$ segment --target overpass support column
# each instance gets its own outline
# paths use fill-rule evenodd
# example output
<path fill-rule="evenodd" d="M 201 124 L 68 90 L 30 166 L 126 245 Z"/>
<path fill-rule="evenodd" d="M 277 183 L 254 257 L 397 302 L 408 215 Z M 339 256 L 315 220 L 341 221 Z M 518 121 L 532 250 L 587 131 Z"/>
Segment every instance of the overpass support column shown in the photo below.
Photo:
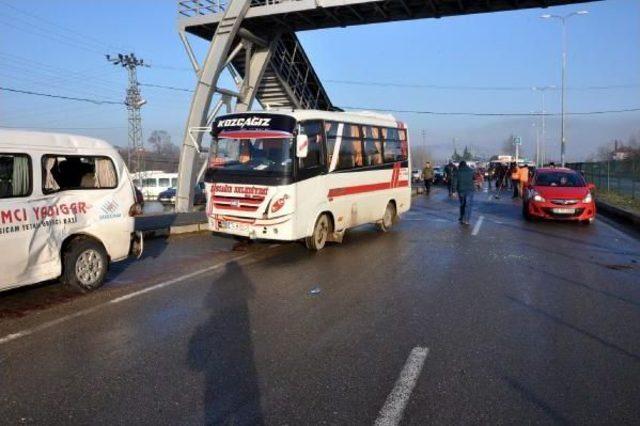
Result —
<path fill-rule="evenodd" d="M 250 6 L 250 0 L 231 0 L 212 40 L 202 68 L 198 74 L 198 81 L 196 85 L 185 130 L 185 133 L 181 150 L 178 175 L 178 185 L 176 197 L 176 211 L 181 212 L 189 211 L 193 204 L 194 188 L 196 181 L 198 152 L 203 133 L 201 129 L 207 125 L 207 118 L 212 98 L 217 89 L 217 85 L 219 77 L 226 64 L 227 57 L 240 27 L 240 25 Z"/>

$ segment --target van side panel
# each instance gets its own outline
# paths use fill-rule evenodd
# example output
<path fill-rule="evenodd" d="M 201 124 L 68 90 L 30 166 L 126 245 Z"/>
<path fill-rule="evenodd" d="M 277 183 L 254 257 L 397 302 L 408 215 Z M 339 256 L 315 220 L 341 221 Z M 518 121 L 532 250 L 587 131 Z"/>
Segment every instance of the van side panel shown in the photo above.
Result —
<path fill-rule="evenodd" d="M 89 235 L 103 244 L 112 262 L 128 257 L 132 232 L 134 231 L 134 218 L 129 216 L 129 209 L 135 201 L 131 179 L 123 161 L 115 150 L 87 150 L 77 147 L 72 155 L 87 156 L 106 156 L 112 160 L 118 177 L 117 187 L 112 189 L 82 189 L 61 191 L 45 195 L 42 191 L 42 156 L 48 154 L 70 155 L 68 151 L 44 150 L 31 151 L 32 162 L 33 191 L 30 197 L 21 198 L 0 199 L 0 215 L 4 214 L 4 224 L 0 219 L 0 252 L 11 254 L 0 257 L 0 290 L 39 282 L 59 277 L 62 270 L 61 248 L 66 239 L 78 235 Z M 0 152 L 6 151 L 0 147 Z"/>

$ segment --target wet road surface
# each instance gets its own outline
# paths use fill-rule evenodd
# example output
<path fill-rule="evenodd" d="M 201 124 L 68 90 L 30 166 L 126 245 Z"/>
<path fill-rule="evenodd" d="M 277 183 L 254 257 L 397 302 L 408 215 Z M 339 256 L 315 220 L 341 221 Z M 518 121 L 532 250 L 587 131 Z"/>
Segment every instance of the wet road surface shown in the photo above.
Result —
<path fill-rule="evenodd" d="M 205 234 L 151 241 L 143 261 L 115 265 L 103 290 L 78 297 L 53 284 L 4 294 L 0 303 L 0 417 L 4 423 L 285 424 L 367 424 L 402 419 L 402 424 L 518 423 L 553 424 L 632 424 L 640 417 L 640 240 L 600 220 L 591 226 L 551 223 L 526 223 L 520 217 L 520 206 L 508 199 L 494 200 L 486 193 L 478 193 L 471 227 L 457 224 L 456 202 L 439 190 L 429 197 L 415 197 L 413 208 L 389 234 L 378 234 L 371 225 L 349 232 L 343 245 L 331 245 L 318 253 L 309 253 L 301 244 L 253 244 L 247 252 L 231 252 L 232 241 Z"/>

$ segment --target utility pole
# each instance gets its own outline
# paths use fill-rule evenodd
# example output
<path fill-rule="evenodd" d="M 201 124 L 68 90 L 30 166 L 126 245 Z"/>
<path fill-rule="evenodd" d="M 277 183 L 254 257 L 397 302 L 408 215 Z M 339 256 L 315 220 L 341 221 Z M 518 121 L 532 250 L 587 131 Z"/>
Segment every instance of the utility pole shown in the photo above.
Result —
<path fill-rule="evenodd" d="M 567 54 L 567 45 L 566 24 L 568 19 L 574 16 L 589 14 L 585 9 L 580 11 L 571 13 L 563 16 L 548 14 L 541 15 L 541 18 L 546 19 L 556 19 L 561 22 L 562 34 L 562 59 L 561 92 L 561 166 L 565 167 L 566 140 L 565 131 L 565 108 L 566 76 Z"/>
<path fill-rule="evenodd" d="M 114 57 L 107 54 L 106 59 L 114 65 L 119 65 L 126 69 L 128 73 L 128 87 L 126 93 L 125 103 L 128 113 L 128 148 L 127 161 L 132 173 L 137 173 L 138 185 L 142 186 L 142 178 L 141 173 L 144 168 L 144 157 L 143 153 L 144 147 L 142 137 L 141 117 L 140 110 L 143 105 L 146 104 L 146 100 L 142 99 L 137 78 L 137 68 L 145 66 L 143 59 L 138 58 L 132 53 L 128 54 L 118 54 Z M 132 166 L 132 151 L 134 154 L 134 158 L 135 166 Z"/>

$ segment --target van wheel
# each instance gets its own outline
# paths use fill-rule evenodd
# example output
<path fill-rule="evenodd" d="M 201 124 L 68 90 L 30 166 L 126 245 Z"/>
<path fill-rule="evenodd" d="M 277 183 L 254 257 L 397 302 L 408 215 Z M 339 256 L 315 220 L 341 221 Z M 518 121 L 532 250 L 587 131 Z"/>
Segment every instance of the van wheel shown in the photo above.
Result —
<path fill-rule="evenodd" d="M 317 251 L 321 250 L 325 245 L 329 236 L 332 231 L 331 227 L 331 223 L 327 214 L 323 214 L 318 217 L 314 227 L 313 233 L 310 237 L 306 237 L 305 240 L 306 247 L 310 250 Z"/>
<path fill-rule="evenodd" d="M 63 273 L 61 279 L 63 283 L 81 292 L 86 292 L 94 290 L 101 286 L 104 282 L 108 266 L 108 258 L 105 250 L 103 246 L 97 242 L 88 238 L 81 237 L 71 242 L 69 246 L 63 254 Z"/>
<path fill-rule="evenodd" d="M 383 232 L 388 232 L 393 224 L 393 223 L 396 218 L 396 210 L 395 205 L 391 202 L 389 202 L 386 207 L 382 220 L 379 222 L 377 224 L 378 229 Z"/>

